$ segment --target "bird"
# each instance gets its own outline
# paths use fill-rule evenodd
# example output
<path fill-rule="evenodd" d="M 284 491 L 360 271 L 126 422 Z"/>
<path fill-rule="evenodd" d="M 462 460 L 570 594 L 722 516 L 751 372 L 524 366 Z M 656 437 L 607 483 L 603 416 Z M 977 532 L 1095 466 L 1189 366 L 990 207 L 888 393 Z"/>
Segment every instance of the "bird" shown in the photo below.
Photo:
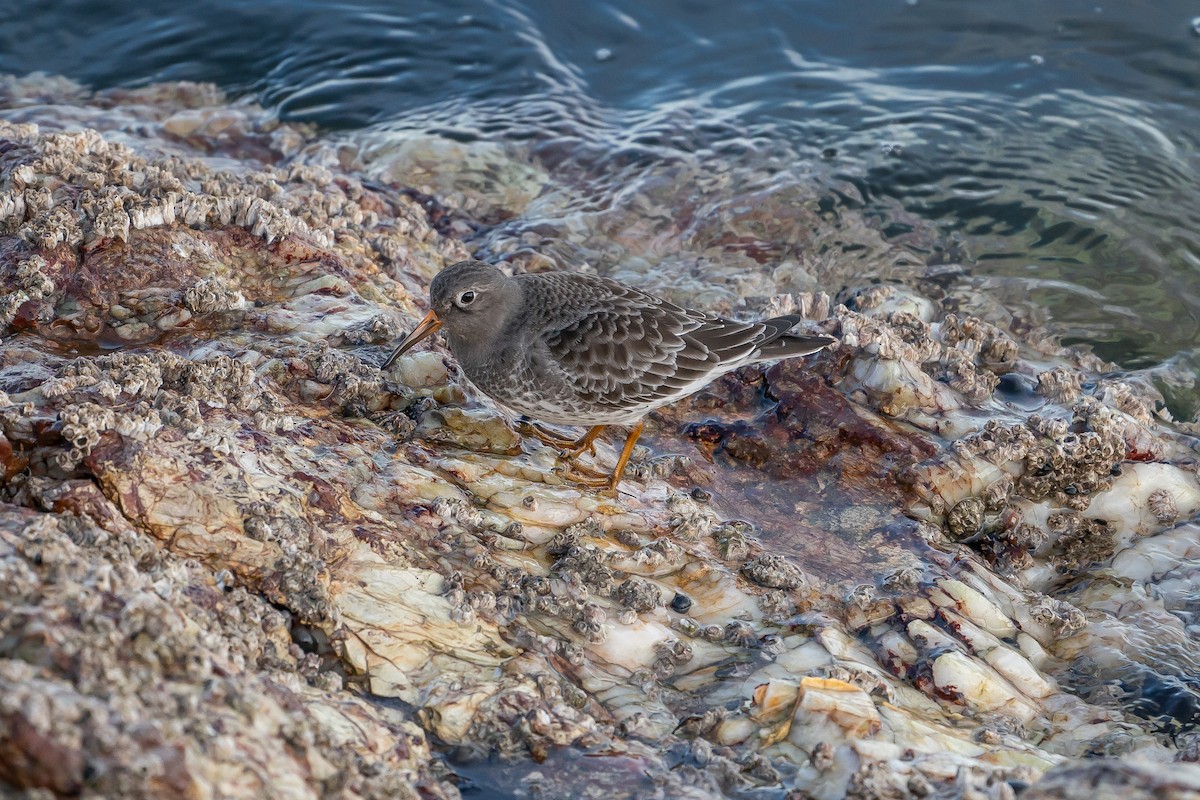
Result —
<path fill-rule="evenodd" d="M 520 418 L 540 440 L 559 449 L 574 473 L 567 475 L 574 483 L 615 492 L 649 412 L 695 393 L 720 376 L 746 365 L 812 354 L 838 341 L 830 336 L 790 333 L 802 317 L 790 314 L 747 323 L 677 305 L 635 287 L 604 277 L 566 270 L 508 275 L 494 265 L 469 259 L 447 266 L 432 279 L 429 290 L 429 311 L 380 366 L 385 372 L 403 353 L 441 329 L 446 333 L 449 347 L 469 382 L 506 412 Z M 607 426 L 632 426 L 611 474 L 589 470 L 573 462 L 585 451 L 595 454 L 594 443 Z M 589 428 L 576 440 L 543 429 L 536 422 Z"/>

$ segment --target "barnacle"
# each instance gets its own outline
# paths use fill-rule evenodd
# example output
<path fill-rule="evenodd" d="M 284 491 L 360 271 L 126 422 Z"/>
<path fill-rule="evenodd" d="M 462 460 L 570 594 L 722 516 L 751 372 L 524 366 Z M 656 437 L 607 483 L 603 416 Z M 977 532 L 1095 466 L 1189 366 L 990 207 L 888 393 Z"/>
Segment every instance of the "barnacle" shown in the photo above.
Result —
<path fill-rule="evenodd" d="M 640 775 L 663 797 L 840 792 L 863 797 L 984 796 L 1086 767 L 1055 767 L 1062 757 L 1124 746 L 1164 759 L 1176 752 L 1170 736 L 1136 716 L 1167 691 L 1150 679 L 1186 650 L 1200 493 L 1186 444 L 1159 420 L 1153 387 L 1096 374 L 1085 358 L 1007 328 L 974 289 L 896 282 L 865 286 L 834 242 L 863 241 L 901 267 L 910 257 L 849 211 L 829 225 L 806 196 L 773 189 L 677 230 L 678 191 L 709 192 L 713 176 L 682 160 L 632 220 L 610 207 L 603 226 L 575 211 L 569 231 L 521 218 L 536 197 L 540 215 L 557 202 L 549 174 L 519 146 L 374 132 L 333 141 L 242 103 L 230 108 L 213 87 L 171 83 L 94 95 L 69 84 L 31 75 L 3 86 L 73 105 L 82 120 L 121 108 L 123 137 L 0 122 L 7 149 L 0 177 L 0 318 L 11 330 L 0 359 L 0 581 L 9 595 L 0 633 L 20 657 L 0 660 L 5 760 L 0 777 L 20 788 L 130 796 L 158 794 L 262 793 L 260 781 L 362 797 L 455 797 L 430 747 L 511 765 L 588 755 L 590 770 L 541 769 L 529 792 L 576 797 L 582 775 Z M 840 340 L 820 357 L 738 372 L 652 419 L 657 442 L 688 457 L 639 472 L 612 498 L 562 484 L 545 449 L 523 443 L 510 421 L 471 391 L 442 347 L 406 354 L 386 374 L 378 369 L 390 340 L 424 313 L 419 297 L 437 269 L 466 255 L 463 231 L 480 253 L 536 270 L 564 256 L 694 305 L 730 313 L 794 313 Z M 614 227 L 655 226 L 657 256 L 630 254 Z M 1152 706 L 1183 726 L 1186 703 Z M 817 285 L 856 286 L 832 301 Z M 55 114 L 55 103 L 24 109 L 30 117 Z M 365 702 L 363 690 L 401 703 Z M 1126 687 L 1120 697 L 1089 685 Z"/>

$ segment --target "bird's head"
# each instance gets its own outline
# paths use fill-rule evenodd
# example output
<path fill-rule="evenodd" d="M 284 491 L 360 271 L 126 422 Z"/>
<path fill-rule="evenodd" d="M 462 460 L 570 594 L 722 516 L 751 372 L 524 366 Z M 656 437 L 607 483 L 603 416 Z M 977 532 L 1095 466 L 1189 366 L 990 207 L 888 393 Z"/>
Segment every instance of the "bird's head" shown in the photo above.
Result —
<path fill-rule="evenodd" d="M 421 322 L 398 346 L 383 365 L 385 370 L 401 355 L 420 341 L 443 327 L 452 339 L 470 342 L 483 342 L 492 340 L 500 331 L 519 301 L 520 289 L 512 279 L 494 266 L 478 261 L 463 261 L 446 268 L 436 275 L 430 285 L 430 311 Z"/>

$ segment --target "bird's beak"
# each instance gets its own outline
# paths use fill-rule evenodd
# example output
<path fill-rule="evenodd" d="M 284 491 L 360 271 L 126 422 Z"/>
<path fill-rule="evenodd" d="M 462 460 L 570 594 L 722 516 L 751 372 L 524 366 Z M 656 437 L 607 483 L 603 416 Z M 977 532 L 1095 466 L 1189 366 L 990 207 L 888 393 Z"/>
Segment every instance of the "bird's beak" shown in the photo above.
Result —
<path fill-rule="evenodd" d="M 422 340 L 433 334 L 441 327 L 442 323 L 433 310 L 430 310 L 415 329 L 401 342 L 382 365 L 380 369 L 387 370 L 398 357 Z"/>

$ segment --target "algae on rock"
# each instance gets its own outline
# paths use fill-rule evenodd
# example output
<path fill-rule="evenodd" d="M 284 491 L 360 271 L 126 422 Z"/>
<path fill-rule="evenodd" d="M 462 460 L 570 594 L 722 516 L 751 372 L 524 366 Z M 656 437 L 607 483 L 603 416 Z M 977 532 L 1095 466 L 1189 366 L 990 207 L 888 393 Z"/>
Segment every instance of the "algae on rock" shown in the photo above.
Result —
<path fill-rule="evenodd" d="M 835 300 L 804 287 L 843 283 L 852 268 L 802 253 L 810 237 L 832 236 L 807 198 L 771 192 L 719 226 L 698 207 L 686 226 L 655 212 L 682 201 L 665 181 L 637 210 L 577 215 L 553 174 L 500 147 L 479 149 L 485 173 L 530 182 L 494 192 L 468 164 L 440 173 L 432 144 L 325 139 L 202 86 L 174 84 L 93 94 L 61 80 L 32 77 L 0 83 L 0 392 L 0 631 L 0 782 L 63 796 L 455 797 L 454 767 L 495 758 L 494 777 L 543 796 L 678 797 L 1008 797 L 1028 782 L 1035 797 L 1071 797 L 1076 776 L 1113 793 L 1134 785 L 1196 797 L 1186 674 L 1196 633 L 1182 621 L 1197 565 L 1191 519 L 1200 508 L 1193 440 L 1160 417 L 1152 389 L 1108 377 L 1097 360 L 1003 325 L 1004 314 L 972 295 L 981 316 L 953 315 L 934 281 L 850 288 Z M 419 318 L 430 276 L 475 246 L 536 269 L 545 261 L 513 244 L 522 225 L 562 204 L 573 228 L 562 232 L 577 256 L 624 235 L 615 275 L 644 275 L 677 299 L 740 310 L 798 310 L 841 342 L 815 359 L 741 371 L 652 419 L 651 450 L 689 456 L 643 459 L 616 498 L 579 491 L 555 473 L 555 452 L 517 437 L 510 423 L 469 390 L 440 345 L 377 369 L 394 338 Z M 861 223 L 838 225 L 837 236 L 862 238 L 894 278 L 916 259 Z M 455 209 L 419 199 L 426 190 L 445 192 Z M 1073 762 L 1099 752 L 1134 759 Z M 688 270 L 650 270 L 673 257 Z"/>

